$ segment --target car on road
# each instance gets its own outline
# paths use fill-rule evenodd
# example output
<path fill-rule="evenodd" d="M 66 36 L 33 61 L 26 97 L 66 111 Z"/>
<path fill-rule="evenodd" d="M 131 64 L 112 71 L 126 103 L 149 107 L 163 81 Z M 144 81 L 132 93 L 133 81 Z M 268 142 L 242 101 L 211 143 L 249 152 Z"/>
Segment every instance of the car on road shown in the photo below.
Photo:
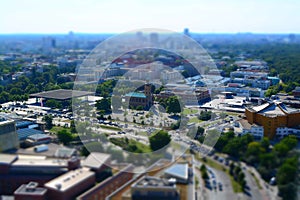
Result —
<path fill-rule="evenodd" d="M 218 185 L 219 191 L 222 191 L 223 189 L 222 183 L 220 182 L 218 182 Z"/>
<path fill-rule="evenodd" d="M 212 185 L 215 190 L 217 189 L 217 184 L 215 179 L 212 180 Z"/>

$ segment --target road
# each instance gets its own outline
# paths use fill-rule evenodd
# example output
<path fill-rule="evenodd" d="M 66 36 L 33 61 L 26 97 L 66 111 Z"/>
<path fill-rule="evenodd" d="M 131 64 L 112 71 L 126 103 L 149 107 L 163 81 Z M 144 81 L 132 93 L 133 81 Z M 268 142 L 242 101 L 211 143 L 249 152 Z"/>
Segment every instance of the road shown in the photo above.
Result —
<path fill-rule="evenodd" d="M 213 180 L 215 180 L 217 184 L 217 188 L 215 189 L 208 187 L 206 187 L 204 181 L 203 181 L 199 170 L 196 170 L 196 176 L 198 177 L 199 181 L 199 186 L 197 189 L 197 196 L 198 200 L 221 200 L 219 199 L 226 200 L 234 200 L 238 198 L 236 194 L 233 191 L 233 190 L 229 176 L 224 172 L 210 167 L 206 166 L 210 178 L 209 179 L 210 185 L 213 186 Z M 202 163 L 198 161 L 194 161 L 196 166 L 200 166 L 203 164 Z M 222 190 L 219 189 L 219 182 L 222 186 Z"/>

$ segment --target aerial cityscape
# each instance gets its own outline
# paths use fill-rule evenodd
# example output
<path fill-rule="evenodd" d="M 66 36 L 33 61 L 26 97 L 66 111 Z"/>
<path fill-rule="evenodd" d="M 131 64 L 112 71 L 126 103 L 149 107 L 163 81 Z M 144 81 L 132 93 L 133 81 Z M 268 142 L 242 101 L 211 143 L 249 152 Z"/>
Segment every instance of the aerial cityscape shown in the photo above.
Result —
<path fill-rule="evenodd" d="M 127 15 L 124 2 L 75 2 L 73 6 L 57 2 L 41 2 L 30 0 L 26 3 L 15 0 L 2 4 L 4 8 L 0 30 L 0 200 L 211 200 L 299 200 L 300 98 L 300 31 L 295 22 L 300 19 L 299 14 L 292 15 L 300 6 L 297 1 L 275 1 L 271 4 L 268 0 L 240 2 L 236 0 L 208 2 L 191 0 L 184 4 L 174 1 L 174 9 L 165 2 L 132 1 Z M 257 5 L 266 11 L 250 18 Z M 205 22 L 194 17 L 201 12 L 208 18 Z M 237 12 L 222 18 L 225 12 L 222 8 Z M 13 17 L 10 13 L 15 7 L 17 17 Z M 277 11 L 282 13 L 283 24 L 277 15 Z M 114 9 L 116 17 L 107 10 Z M 174 14 L 182 11 L 181 16 Z M 268 4 L 273 9 L 267 10 Z M 170 19 L 179 22 L 174 24 Z"/>

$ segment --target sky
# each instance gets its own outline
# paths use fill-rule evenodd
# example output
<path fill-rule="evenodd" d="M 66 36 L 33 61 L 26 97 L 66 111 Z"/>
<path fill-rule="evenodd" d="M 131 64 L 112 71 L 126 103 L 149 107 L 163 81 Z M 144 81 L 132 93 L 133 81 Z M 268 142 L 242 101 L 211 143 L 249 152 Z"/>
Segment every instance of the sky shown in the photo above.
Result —
<path fill-rule="evenodd" d="M 236 33 L 241 32 L 264 33 L 300 33 L 300 0 L 6 0 L 0 0 L 0 34 L 17 33 L 67 33 L 70 31 L 84 33 L 119 33 L 142 28 L 158 28 L 181 32 L 185 28 L 189 28 L 190 32 L 199 33 Z"/>

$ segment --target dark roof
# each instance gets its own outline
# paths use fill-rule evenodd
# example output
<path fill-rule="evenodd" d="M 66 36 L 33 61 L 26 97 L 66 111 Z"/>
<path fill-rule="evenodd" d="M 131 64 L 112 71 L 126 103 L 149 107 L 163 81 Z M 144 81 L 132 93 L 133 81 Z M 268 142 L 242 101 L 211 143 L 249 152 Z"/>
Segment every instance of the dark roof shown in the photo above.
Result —
<path fill-rule="evenodd" d="M 30 97 L 34 97 L 50 99 L 65 100 L 73 98 L 85 96 L 89 95 L 93 95 L 95 93 L 91 92 L 85 91 L 74 90 L 60 89 L 58 90 L 54 90 L 48 91 L 32 94 L 31 93 Z"/>
<path fill-rule="evenodd" d="M 17 130 L 17 132 L 19 140 L 24 140 L 29 136 L 31 136 L 37 134 L 43 134 L 44 132 L 39 130 L 27 128 L 23 128 L 25 129 L 21 129 Z"/>

